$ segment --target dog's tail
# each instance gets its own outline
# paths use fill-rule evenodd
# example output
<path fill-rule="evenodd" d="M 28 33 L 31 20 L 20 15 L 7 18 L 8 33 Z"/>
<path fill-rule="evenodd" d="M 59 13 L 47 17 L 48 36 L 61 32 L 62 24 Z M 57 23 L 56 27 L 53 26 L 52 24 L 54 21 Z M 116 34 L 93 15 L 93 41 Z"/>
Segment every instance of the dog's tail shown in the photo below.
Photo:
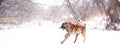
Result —
<path fill-rule="evenodd" d="M 80 25 L 83 27 L 86 27 L 86 24 L 84 23 Z"/>
<path fill-rule="evenodd" d="M 86 28 L 86 24 L 84 23 L 79 25 L 82 26 L 80 27 Z"/>

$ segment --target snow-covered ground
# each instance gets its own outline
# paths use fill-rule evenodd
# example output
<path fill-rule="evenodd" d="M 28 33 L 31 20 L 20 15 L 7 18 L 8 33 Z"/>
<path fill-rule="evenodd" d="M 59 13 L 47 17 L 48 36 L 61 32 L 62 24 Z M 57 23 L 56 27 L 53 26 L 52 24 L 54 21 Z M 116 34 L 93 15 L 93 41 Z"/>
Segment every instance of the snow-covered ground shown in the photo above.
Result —
<path fill-rule="evenodd" d="M 61 23 L 57 24 L 54 24 L 50 22 L 43 22 L 41 26 L 31 26 L 27 28 L 17 28 L 6 30 L 0 30 L 0 52 L 120 52 L 120 32 L 118 31 L 109 31 L 97 30 L 93 30 L 87 29 L 86 36 L 86 41 L 87 42 L 83 43 L 83 39 L 80 34 L 77 41 L 75 44 L 73 43 L 75 36 L 73 35 L 64 42 L 64 44 L 60 44 L 60 43 L 63 39 L 66 32 L 66 31 L 63 30 L 59 28 L 61 25 Z"/>

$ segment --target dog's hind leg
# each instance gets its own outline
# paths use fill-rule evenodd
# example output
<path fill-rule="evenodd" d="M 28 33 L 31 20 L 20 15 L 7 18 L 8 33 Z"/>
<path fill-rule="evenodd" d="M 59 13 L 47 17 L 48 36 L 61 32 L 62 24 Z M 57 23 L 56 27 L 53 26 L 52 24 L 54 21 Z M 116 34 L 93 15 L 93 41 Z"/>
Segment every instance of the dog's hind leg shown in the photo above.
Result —
<path fill-rule="evenodd" d="M 77 39 L 79 34 L 76 34 L 76 36 L 74 42 L 75 43 Z"/>
<path fill-rule="evenodd" d="M 67 40 L 70 35 L 68 32 L 67 35 L 66 33 L 64 40 L 60 43 L 62 44 Z"/>
<path fill-rule="evenodd" d="M 85 35 L 85 31 L 84 31 L 81 33 L 84 39 L 83 41 L 84 43 L 86 39 Z"/>

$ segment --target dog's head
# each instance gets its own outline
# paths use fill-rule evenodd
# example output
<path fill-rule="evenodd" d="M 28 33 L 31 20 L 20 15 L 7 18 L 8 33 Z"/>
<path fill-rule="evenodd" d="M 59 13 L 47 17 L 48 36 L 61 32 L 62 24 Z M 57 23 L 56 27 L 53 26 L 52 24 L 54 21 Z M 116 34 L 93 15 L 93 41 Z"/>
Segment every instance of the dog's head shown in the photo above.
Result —
<path fill-rule="evenodd" d="M 64 31 L 64 29 L 68 29 L 72 24 L 71 22 L 64 22 L 60 28 L 62 28 Z"/>

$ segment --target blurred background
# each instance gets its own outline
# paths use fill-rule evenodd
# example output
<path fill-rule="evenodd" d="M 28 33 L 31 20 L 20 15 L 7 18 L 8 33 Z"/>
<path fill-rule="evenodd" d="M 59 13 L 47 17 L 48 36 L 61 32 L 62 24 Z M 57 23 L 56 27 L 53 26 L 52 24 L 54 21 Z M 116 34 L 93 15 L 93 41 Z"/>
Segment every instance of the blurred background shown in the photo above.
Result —
<path fill-rule="evenodd" d="M 120 29 L 119 25 L 120 21 L 120 1 L 118 0 L 0 0 L 0 29 L 8 29 L 13 27 L 16 26 L 27 23 L 36 24 L 41 25 L 41 22 L 44 21 L 52 21 L 53 23 L 57 23 L 65 21 L 78 22 L 85 22 L 92 26 L 91 28 L 98 29 L 96 28 L 101 29 L 114 30 L 118 30 Z"/>
<path fill-rule="evenodd" d="M 0 52 L 59 52 L 83 52 L 120 52 L 120 31 L 119 33 L 120 27 L 120 0 L 0 0 Z M 85 23 L 87 24 L 86 33 L 86 40 L 85 44 L 83 41 L 83 37 L 80 34 L 76 43 L 74 45 L 73 40 L 75 39 L 75 35 L 72 35 L 64 44 L 60 44 L 60 43 L 63 39 L 67 31 L 60 29 L 61 24 L 66 21 L 67 21 L 75 23 Z"/>

